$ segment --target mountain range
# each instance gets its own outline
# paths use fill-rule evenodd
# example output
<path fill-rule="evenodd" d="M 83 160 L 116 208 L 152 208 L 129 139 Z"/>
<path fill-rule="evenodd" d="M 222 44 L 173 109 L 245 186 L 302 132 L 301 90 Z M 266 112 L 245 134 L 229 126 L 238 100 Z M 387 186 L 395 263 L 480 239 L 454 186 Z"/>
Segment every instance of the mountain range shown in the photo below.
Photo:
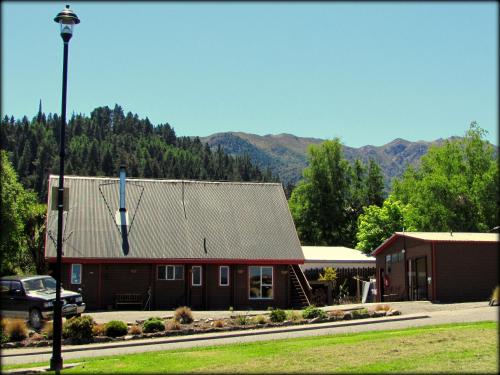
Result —
<path fill-rule="evenodd" d="M 273 173 L 278 175 L 284 184 L 296 184 L 302 177 L 302 171 L 307 165 L 307 149 L 310 144 L 318 145 L 325 139 L 299 137 L 289 134 L 267 135 L 263 136 L 241 132 L 225 132 L 215 134 L 205 137 L 201 137 L 202 142 L 207 142 L 212 149 L 220 146 L 229 154 L 236 155 L 249 154 L 251 161 L 263 168 L 270 167 Z M 416 165 L 431 145 L 438 145 L 444 142 L 444 138 L 432 141 L 419 141 L 413 142 L 398 138 L 382 146 L 367 145 L 359 148 L 343 146 L 344 157 L 351 162 L 358 158 L 366 164 L 371 157 L 379 164 L 384 175 L 385 188 L 389 189 L 392 179 L 401 176 L 408 165 Z"/>

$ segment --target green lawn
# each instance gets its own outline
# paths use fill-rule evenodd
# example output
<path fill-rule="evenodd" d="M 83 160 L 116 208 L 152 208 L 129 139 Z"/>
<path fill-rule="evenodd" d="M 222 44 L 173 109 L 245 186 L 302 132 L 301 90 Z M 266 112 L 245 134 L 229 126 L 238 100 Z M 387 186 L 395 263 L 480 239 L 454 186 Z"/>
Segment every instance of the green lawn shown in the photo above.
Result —
<path fill-rule="evenodd" d="M 78 367 L 62 371 L 65 373 L 184 373 L 188 372 L 241 373 L 306 373 L 319 372 L 364 373 L 385 372 L 434 373 L 439 372 L 452 373 L 456 372 L 469 373 L 496 373 L 498 369 L 497 355 L 498 351 L 497 331 L 499 325 L 495 322 L 449 324 L 407 329 L 312 337 L 241 344 L 145 353 L 141 354 L 83 359 L 68 362 L 82 362 Z M 31 367 L 36 365 L 25 365 L 21 367 Z M 6 365 L 5 369 L 14 368 Z"/>

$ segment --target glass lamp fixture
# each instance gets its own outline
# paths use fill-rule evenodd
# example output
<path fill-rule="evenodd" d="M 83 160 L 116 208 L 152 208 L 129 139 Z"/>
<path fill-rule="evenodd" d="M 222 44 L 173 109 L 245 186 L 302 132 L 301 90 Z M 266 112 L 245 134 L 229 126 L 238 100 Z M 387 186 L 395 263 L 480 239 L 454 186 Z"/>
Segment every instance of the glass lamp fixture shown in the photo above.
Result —
<path fill-rule="evenodd" d="M 57 14 L 57 15 L 54 19 L 55 22 L 59 23 L 60 27 L 60 32 L 63 39 L 67 38 L 69 40 L 73 33 L 73 29 L 76 24 L 81 23 L 77 16 L 69 7 L 69 5 L 65 5 L 67 7 Z"/>

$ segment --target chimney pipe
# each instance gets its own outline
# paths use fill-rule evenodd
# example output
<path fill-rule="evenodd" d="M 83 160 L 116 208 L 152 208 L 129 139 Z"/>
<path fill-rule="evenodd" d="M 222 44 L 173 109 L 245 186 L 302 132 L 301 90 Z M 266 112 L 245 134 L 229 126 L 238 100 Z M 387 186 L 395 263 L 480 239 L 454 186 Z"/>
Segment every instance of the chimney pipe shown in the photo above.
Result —
<path fill-rule="evenodd" d="M 125 212 L 126 210 L 125 202 L 127 201 L 125 200 L 126 194 L 126 175 L 125 166 L 121 165 L 123 166 L 120 166 L 120 209 L 119 207 L 120 212 Z"/>

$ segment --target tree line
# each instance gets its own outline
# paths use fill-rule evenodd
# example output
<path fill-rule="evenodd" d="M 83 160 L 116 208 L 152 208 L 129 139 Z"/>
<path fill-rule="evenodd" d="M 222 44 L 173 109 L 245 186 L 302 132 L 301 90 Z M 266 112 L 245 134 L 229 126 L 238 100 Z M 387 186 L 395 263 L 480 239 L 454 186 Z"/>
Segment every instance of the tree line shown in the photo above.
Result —
<path fill-rule="evenodd" d="M 198 137 L 177 137 L 173 128 L 167 123 L 154 126 L 148 118 L 140 119 L 137 114 L 129 112 L 125 115 L 123 110 L 118 104 L 112 110 L 108 106 L 95 108 L 89 116 L 74 113 L 68 122 L 66 130 L 66 147 L 65 174 L 92 176 L 117 176 L 120 165 L 126 165 L 128 177 L 213 180 L 277 182 L 279 177 L 273 176 L 269 168 L 262 170 L 252 163 L 248 155 L 236 156 L 227 155 L 221 147 L 213 151 L 208 144 L 203 144 Z M 42 201 L 46 201 L 48 173 L 58 174 L 59 157 L 60 117 L 56 114 L 45 115 L 42 111 L 30 121 L 25 116 L 21 119 L 5 116 L 1 124 L 1 148 L 7 152 L 10 160 L 23 186 L 34 190 Z"/>

